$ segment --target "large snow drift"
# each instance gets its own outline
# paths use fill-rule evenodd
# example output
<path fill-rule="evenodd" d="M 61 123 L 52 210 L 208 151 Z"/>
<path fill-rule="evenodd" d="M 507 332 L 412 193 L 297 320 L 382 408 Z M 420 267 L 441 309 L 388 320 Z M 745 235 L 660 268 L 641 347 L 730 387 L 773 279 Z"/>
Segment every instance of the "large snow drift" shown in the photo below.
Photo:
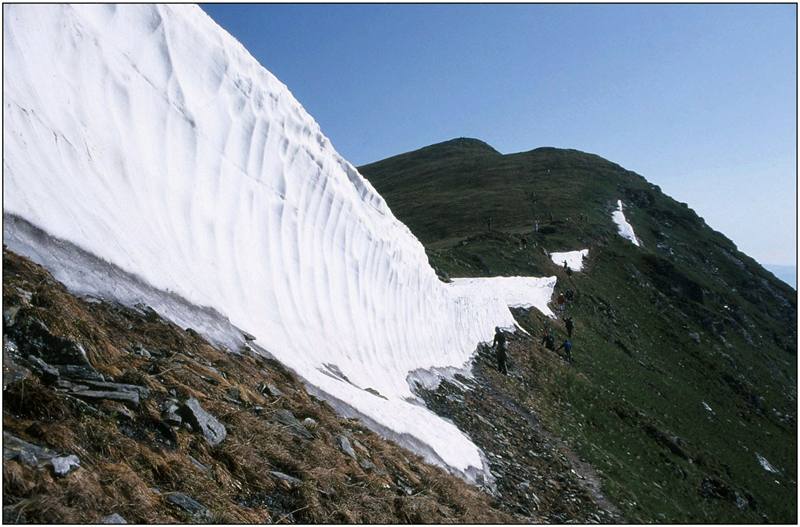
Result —
<path fill-rule="evenodd" d="M 618 200 L 618 208 L 612 212 L 612 219 L 618 228 L 618 232 L 622 237 L 627 239 L 637 246 L 641 245 L 635 234 L 633 228 L 626 218 L 623 212 L 623 204 L 621 200 Z"/>
<path fill-rule="evenodd" d="M 581 271 L 583 267 L 583 259 L 587 257 L 590 250 L 586 249 L 581 250 L 564 252 L 554 252 L 550 253 L 551 260 L 557 265 L 562 266 L 566 263 L 567 267 L 573 271 Z"/>
<path fill-rule="evenodd" d="M 480 341 L 491 340 L 494 327 L 513 323 L 508 309 L 499 298 L 464 294 L 440 282 L 429 265 L 421 243 L 394 216 L 372 186 L 335 151 L 318 126 L 284 86 L 195 5 L 6 5 L 4 21 L 4 215 L 17 217 L 104 260 L 161 292 L 220 312 L 324 394 L 356 409 L 378 428 L 422 446 L 429 459 L 470 475 L 483 466 L 478 448 L 454 426 L 416 403 L 406 380 L 408 372 L 422 368 L 463 367 Z M 113 291 L 114 285 L 83 283 L 86 290 Z M 75 282 L 92 277 L 64 264 Z M 8 238 L 20 239 L 25 234 L 11 232 L 19 223 L 11 220 L 6 226 Z M 33 258 L 47 261 L 40 251 Z"/>

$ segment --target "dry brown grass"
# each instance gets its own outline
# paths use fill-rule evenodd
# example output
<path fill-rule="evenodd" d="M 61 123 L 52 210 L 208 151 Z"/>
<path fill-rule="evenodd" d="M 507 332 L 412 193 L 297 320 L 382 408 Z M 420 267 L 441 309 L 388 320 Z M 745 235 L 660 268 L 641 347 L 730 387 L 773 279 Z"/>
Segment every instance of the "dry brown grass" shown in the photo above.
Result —
<path fill-rule="evenodd" d="M 113 402 L 92 403 L 96 412 L 41 383 L 34 375 L 6 389 L 3 416 L 4 429 L 30 442 L 80 456 L 82 467 L 61 479 L 48 472 L 9 461 L 3 465 L 4 505 L 12 520 L 47 523 L 96 522 L 115 511 L 131 522 L 162 523 L 195 521 L 165 501 L 170 492 L 184 492 L 209 508 L 212 522 L 236 523 L 285 522 L 332 523 L 444 523 L 509 522 L 512 518 L 496 509 L 488 496 L 361 426 L 358 422 L 338 417 L 328 405 L 310 396 L 294 376 L 278 363 L 250 353 L 237 356 L 215 348 L 196 335 L 161 319 L 116 306 L 87 302 L 74 297 L 37 265 L 4 250 L 3 298 L 5 305 L 21 305 L 20 313 L 43 320 L 53 334 L 74 339 L 84 346 L 94 368 L 119 382 L 144 385 L 152 392 L 135 411 Z M 210 447 L 199 435 L 177 427 L 172 438 L 159 427 L 161 402 L 169 397 L 173 389 L 179 398 L 194 397 L 226 426 L 229 435 L 218 447 Z M 289 410 L 300 420 L 311 416 L 318 424 L 310 441 L 296 436 L 271 417 L 279 409 Z M 375 469 L 366 471 L 338 449 L 335 438 L 339 433 L 349 436 L 359 454 L 374 463 Z M 298 488 L 290 488 L 269 475 L 273 469 L 303 480 Z M 274 384 L 286 395 L 278 399 L 260 394 L 258 387 L 262 381 Z M 139 345 L 154 353 L 149 361 L 130 352 Z M 399 476 L 415 491 L 410 497 L 395 484 Z M 204 465 L 206 470 L 196 467 L 189 455 Z M 33 293 L 29 303 L 20 290 Z M 238 401 L 231 396 L 238 389 Z"/>

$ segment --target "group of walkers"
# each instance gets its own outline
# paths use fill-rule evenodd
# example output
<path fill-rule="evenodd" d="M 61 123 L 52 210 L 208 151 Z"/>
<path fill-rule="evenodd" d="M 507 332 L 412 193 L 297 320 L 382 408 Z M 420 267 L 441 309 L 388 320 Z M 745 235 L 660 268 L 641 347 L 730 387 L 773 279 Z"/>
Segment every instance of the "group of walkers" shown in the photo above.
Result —
<path fill-rule="evenodd" d="M 574 363 L 572 352 L 572 339 L 575 328 L 575 324 L 572 316 L 564 316 L 563 319 L 566 332 L 566 337 L 558 347 L 556 347 L 556 338 L 552 327 L 546 323 L 539 343 L 549 350 L 557 353 L 563 349 L 566 360 L 570 363 Z M 495 351 L 495 355 L 498 369 L 503 375 L 507 375 L 508 349 L 508 340 L 506 334 L 498 327 L 496 326 L 494 340 L 492 344 Z M 563 316 L 566 310 L 566 306 L 574 300 L 574 293 L 570 288 L 559 294 L 556 299 L 556 311 Z"/>

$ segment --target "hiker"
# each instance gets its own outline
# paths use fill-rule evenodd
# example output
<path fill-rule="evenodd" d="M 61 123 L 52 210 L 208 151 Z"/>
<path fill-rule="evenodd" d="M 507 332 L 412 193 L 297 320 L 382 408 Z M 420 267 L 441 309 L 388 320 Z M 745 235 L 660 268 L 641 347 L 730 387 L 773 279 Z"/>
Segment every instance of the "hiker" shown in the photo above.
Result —
<path fill-rule="evenodd" d="M 574 323 L 572 317 L 566 317 L 565 320 L 566 329 L 568 334 L 568 336 L 571 340 L 574 327 Z"/>
<path fill-rule="evenodd" d="M 544 333 L 542 337 L 541 342 L 546 348 L 552 351 L 555 349 L 555 340 L 551 330 L 547 329 Z"/>
<path fill-rule="evenodd" d="M 565 350 L 567 361 L 570 363 L 574 363 L 571 352 L 572 346 L 571 340 L 567 339 L 554 351 L 558 351 L 563 348 Z"/>
<path fill-rule="evenodd" d="M 498 364 L 498 369 L 503 375 L 507 375 L 507 367 L 506 363 L 507 359 L 507 342 L 505 334 L 501 331 L 499 327 L 495 327 L 495 334 L 493 344 L 495 347 L 496 356 Z"/>
<path fill-rule="evenodd" d="M 574 299 L 574 293 L 572 289 L 567 289 L 564 294 L 565 294 L 565 297 L 568 302 L 572 302 Z"/>
<path fill-rule="evenodd" d="M 567 271 L 569 268 L 566 259 L 565 259 L 563 263 L 563 267 L 564 271 Z"/>
<path fill-rule="evenodd" d="M 558 294 L 557 301 L 557 309 L 561 312 L 563 312 L 565 307 L 566 299 L 564 294 L 563 292 Z"/>

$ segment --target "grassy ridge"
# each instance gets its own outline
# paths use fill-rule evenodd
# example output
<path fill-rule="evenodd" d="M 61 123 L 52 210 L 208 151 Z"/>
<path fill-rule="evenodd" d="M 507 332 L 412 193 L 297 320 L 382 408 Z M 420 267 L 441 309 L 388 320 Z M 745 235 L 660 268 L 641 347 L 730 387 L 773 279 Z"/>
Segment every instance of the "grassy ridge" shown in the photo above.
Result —
<path fill-rule="evenodd" d="M 393 211 L 425 243 L 431 262 L 442 276 L 558 275 L 558 289 L 573 288 L 578 300 L 569 308 L 577 323 L 574 369 L 539 367 L 540 394 L 526 403 L 602 472 L 606 488 L 629 519 L 637 521 L 704 522 L 796 522 L 796 293 L 742 253 L 724 235 L 713 230 L 687 206 L 668 197 L 642 177 L 600 157 L 575 151 L 544 148 L 505 156 L 478 140 L 456 139 L 359 168 L 385 198 Z M 568 277 L 550 262 L 546 252 L 590 248 L 586 272 Z M 625 214 L 643 245 L 640 249 L 618 236 L 610 215 L 619 198 L 626 204 Z M 757 452 L 781 471 L 771 474 L 758 463 Z M 522 317 L 530 332 L 541 333 L 542 322 Z"/>

